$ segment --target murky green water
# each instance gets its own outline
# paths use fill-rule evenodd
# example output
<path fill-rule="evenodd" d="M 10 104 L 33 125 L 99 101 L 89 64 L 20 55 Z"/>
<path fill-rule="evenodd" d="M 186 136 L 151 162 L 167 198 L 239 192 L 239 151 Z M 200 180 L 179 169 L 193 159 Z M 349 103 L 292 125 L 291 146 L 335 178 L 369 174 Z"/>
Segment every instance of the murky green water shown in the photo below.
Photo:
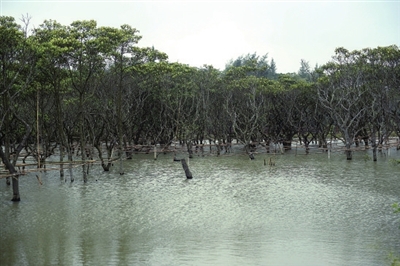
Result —
<path fill-rule="evenodd" d="M 400 165 L 394 165 L 385 157 L 379 157 L 378 163 L 363 160 L 363 154 L 356 154 L 353 161 L 346 161 L 343 154 L 333 154 L 330 160 L 324 155 L 296 155 L 292 153 L 274 157 L 276 167 L 263 166 L 263 158 L 269 159 L 269 155 L 258 156 L 257 160 L 249 161 L 245 156 L 215 157 L 196 157 L 190 161 L 190 167 L 195 179 L 186 180 L 180 163 L 172 162 L 171 155 L 160 155 L 158 160 L 154 161 L 151 155 L 138 155 L 131 161 L 125 161 L 125 175 L 121 176 L 116 172 L 102 173 L 100 165 L 92 168 L 89 184 L 83 184 L 78 176 L 73 184 L 60 181 L 57 172 L 42 173 L 43 186 L 39 185 L 34 175 L 21 178 L 21 202 L 17 204 L 11 202 L 12 192 L 11 187 L 6 187 L 4 179 L 0 180 L 0 265 L 308 265 L 388 265 L 387 258 L 390 252 L 400 252 L 400 215 L 394 215 L 391 206 L 395 202 L 400 202 Z M 394 150 L 391 158 L 400 157 Z"/>

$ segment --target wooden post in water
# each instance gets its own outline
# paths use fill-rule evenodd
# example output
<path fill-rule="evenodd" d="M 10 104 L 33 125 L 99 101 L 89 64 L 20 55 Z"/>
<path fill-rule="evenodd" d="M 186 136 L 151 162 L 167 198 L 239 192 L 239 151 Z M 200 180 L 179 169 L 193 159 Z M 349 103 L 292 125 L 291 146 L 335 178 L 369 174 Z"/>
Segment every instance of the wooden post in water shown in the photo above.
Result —
<path fill-rule="evenodd" d="M 191 171 L 190 171 L 185 159 L 181 159 L 182 166 L 185 172 L 187 179 L 192 179 L 193 177 Z"/>

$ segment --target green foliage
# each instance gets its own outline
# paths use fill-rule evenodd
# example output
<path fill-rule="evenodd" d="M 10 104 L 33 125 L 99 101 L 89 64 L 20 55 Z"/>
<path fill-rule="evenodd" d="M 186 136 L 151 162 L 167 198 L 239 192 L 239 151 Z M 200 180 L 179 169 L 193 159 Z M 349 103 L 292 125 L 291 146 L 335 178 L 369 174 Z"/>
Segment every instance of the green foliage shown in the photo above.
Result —
<path fill-rule="evenodd" d="M 239 75 L 249 75 L 259 77 L 270 78 L 274 78 L 276 74 L 276 66 L 274 61 L 272 60 L 270 64 L 268 61 L 268 54 L 260 56 L 255 53 L 241 56 L 234 60 L 231 60 L 229 64 L 226 65 L 225 71 L 228 76 L 233 74 L 228 71 L 239 67 L 241 74 Z"/>
<path fill-rule="evenodd" d="M 371 156 L 370 156 L 367 154 L 366 153 L 363 157 L 364 161 L 366 162 L 371 161 Z"/>
<path fill-rule="evenodd" d="M 13 17 L 5 16 L 0 16 L 0 35 L 2 38 L 2 44 L 0 47 L 0 53 L 1 55 L 5 55 L 9 53 L 12 53 L 12 55 L 16 55 L 19 52 L 16 48 L 20 46 L 24 38 L 24 34 L 20 25 L 18 25 Z"/>
<path fill-rule="evenodd" d="M 311 81 L 312 77 L 311 69 L 310 68 L 309 63 L 303 59 L 302 59 L 300 63 L 301 64 L 300 68 L 298 72 L 298 76 L 305 80 L 310 81 Z"/>
<path fill-rule="evenodd" d="M 394 213 L 400 213 L 400 207 L 399 203 L 394 203 L 392 206 L 393 210 L 394 208 Z"/>
<path fill-rule="evenodd" d="M 390 159 L 390 163 L 395 165 L 400 164 L 400 159 Z"/>
<path fill-rule="evenodd" d="M 390 254 L 389 254 L 388 258 L 390 262 L 390 266 L 400 266 L 400 260 L 397 256 L 392 253 Z"/>

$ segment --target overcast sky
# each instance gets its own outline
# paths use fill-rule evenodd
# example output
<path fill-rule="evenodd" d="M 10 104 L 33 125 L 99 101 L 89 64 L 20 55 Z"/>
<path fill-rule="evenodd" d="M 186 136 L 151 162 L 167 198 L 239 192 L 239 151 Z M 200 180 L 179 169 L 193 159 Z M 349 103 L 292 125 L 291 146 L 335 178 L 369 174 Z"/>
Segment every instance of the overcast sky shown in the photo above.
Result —
<path fill-rule="evenodd" d="M 1 0 L 1 16 L 12 16 L 17 19 L 27 13 L 32 17 L 31 24 L 37 26 L 47 19 L 55 20 L 66 26 L 77 20 L 96 20 L 99 26 L 107 26 L 118 27 L 123 24 L 128 24 L 140 31 L 141 39 L 137 46 L 152 46 L 161 51 L 167 53 L 171 62 L 178 62 L 198 67 L 206 63 L 222 70 L 230 60 L 246 54 L 255 52 L 259 55 L 268 54 L 269 59 L 274 58 L 278 73 L 297 72 L 300 66 L 300 60 L 305 59 L 313 68 L 317 62 L 320 66 L 329 61 L 337 47 L 343 47 L 349 50 L 358 50 L 363 48 L 393 45 L 400 46 L 400 0 L 392 1 L 217 1 L 174 1 L 170 0 L 158 1 L 39 1 Z"/>

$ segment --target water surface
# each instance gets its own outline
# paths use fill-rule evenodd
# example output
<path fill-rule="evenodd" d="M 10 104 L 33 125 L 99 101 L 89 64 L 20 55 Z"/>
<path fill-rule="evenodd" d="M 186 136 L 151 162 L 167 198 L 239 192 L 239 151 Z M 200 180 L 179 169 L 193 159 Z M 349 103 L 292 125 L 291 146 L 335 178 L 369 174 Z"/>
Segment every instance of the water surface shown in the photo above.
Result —
<path fill-rule="evenodd" d="M 34 174 L 22 177 L 20 183 L 21 203 L 11 203 L 12 189 L 5 185 L 5 180 L 0 180 L 0 265 L 308 265 L 388 265 L 388 254 L 400 251 L 399 215 L 394 214 L 391 205 L 400 201 L 399 165 L 394 165 L 387 157 L 379 156 L 379 162 L 364 161 L 365 154 L 356 154 L 353 161 L 346 161 L 343 154 L 333 154 L 329 160 L 326 154 L 297 155 L 293 152 L 283 155 L 258 155 L 254 161 L 249 161 L 245 155 L 196 157 L 190 161 L 190 168 L 194 176 L 193 180 L 186 180 L 181 164 L 173 161 L 171 155 L 160 155 L 156 161 L 149 155 L 136 155 L 133 160 L 123 162 L 126 174 L 121 176 L 116 172 L 104 173 L 98 165 L 92 167 L 88 183 L 84 184 L 78 175 L 74 183 L 61 181 L 57 172 L 42 173 L 43 186 L 39 185 Z M 276 165 L 272 167 L 264 165 L 263 160 L 272 157 Z M 393 151 L 391 159 L 399 156 Z"/>

